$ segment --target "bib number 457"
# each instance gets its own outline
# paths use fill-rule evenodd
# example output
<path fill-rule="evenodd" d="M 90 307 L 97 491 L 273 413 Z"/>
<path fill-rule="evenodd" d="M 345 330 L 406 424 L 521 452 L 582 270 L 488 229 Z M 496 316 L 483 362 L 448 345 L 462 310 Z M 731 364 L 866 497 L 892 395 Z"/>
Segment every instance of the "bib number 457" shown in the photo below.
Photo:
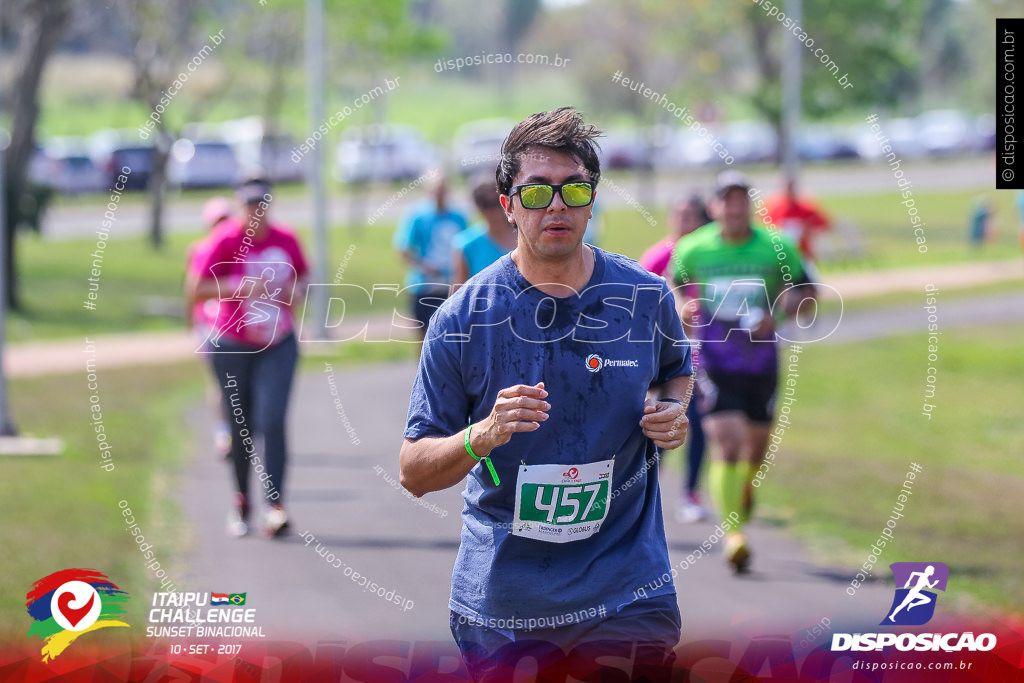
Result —
<path fill-rule="evenodd" d="M 600 520 L 603 516 L 603 506 L 594 506 L 598 501 L 603 499 L 603 491 L 608 485 L 607 481 L 582 485 L 569 486 L 530 484 L 524 486 L 522 520 L 538 521 L 550 524 L 569 524 Z"/>

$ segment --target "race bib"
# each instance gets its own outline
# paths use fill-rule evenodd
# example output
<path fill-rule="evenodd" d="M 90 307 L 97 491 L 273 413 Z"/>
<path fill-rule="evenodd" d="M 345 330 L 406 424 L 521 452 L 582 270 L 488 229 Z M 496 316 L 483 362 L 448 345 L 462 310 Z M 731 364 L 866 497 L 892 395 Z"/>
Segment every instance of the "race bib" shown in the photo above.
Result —
<path fill-rule="evenodd" d="M 726 322 L 734 322 L 754 309 L 767 307 L 764 280 L 754 279 L 713 278 L 708 284 L 712 286 L 713 297 L 714 319 Z"/>
<path fill-rule="evenodd" d="M 611 499 L 611 487 L 614 459 L 579 465 L 521 465 L 517 475 L 515 513 L 512 534 L 543 541 L 562 543 L 588 538 L 598 532 L 607 515 Z"/>

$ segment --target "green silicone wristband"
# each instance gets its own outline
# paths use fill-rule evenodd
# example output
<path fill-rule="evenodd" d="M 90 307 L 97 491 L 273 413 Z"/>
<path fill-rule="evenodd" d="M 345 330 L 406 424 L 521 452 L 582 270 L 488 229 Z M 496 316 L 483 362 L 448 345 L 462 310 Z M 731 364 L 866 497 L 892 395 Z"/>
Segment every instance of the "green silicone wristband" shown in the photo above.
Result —
<path fill-rule="evenodd" d="M 466 430 L 464 443 L 466 451 L 470 456 L 479 461 L 483 461 L 491 475 L 496 486 L 500 486 L 500 481 L 496 471 L 488 455 L 482 458 L 476 455 L 473 451 L 470 444 L 471 423 Z"/>

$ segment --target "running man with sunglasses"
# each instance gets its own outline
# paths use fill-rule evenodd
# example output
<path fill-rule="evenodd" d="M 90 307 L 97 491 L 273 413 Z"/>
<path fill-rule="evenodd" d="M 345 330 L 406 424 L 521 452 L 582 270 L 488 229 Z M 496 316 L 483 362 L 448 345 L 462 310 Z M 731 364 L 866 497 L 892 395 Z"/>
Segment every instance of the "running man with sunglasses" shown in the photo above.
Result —
<path fill-rule="evenodd" d="M 521 657 L 537 657 L 543 668 L 557 664 L 578 672 L 597 671 L 596 657 L 611 654 L 633 659 L 632 678 L 663 679 L 680 635 L 681 623 L 668 555 L 658 482 L 658 450 L 681 446 L 687 431 L 685 411 L 691 390 L 690 351 L 667 284 L 631 260 L 582 242 L 601 173 L 593 139 L 601 134 L 572 107 L 532 115 L 515 126 L 505 141 L 495 179 L 506 218 L 518 231 L 518 246 L 470 280 L 440 307 L 431 321 L 413 390 L 400 458 L 402 484 L 417 497 L 465 482 L 462 539 L 452 578 L 450 626 L 471 673 L 478 680 L 507 678 Z"/>

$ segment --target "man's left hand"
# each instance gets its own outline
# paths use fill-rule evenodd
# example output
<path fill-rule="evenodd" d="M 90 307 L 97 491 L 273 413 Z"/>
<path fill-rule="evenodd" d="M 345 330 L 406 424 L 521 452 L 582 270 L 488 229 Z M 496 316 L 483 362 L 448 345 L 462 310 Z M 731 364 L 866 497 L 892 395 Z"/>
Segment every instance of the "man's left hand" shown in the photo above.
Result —
<path fill-rule="evenodd" d="M 685 409 L 681 404 L 669 401 L 658 401 L 649 397 L 645 402 L 644 415 L 640 422 L 644 435 L 652 440 L 661 449 L 669 450 L 679 447 L 684 443 L 688 427 L 688 419 L 685 414 Z"/>

